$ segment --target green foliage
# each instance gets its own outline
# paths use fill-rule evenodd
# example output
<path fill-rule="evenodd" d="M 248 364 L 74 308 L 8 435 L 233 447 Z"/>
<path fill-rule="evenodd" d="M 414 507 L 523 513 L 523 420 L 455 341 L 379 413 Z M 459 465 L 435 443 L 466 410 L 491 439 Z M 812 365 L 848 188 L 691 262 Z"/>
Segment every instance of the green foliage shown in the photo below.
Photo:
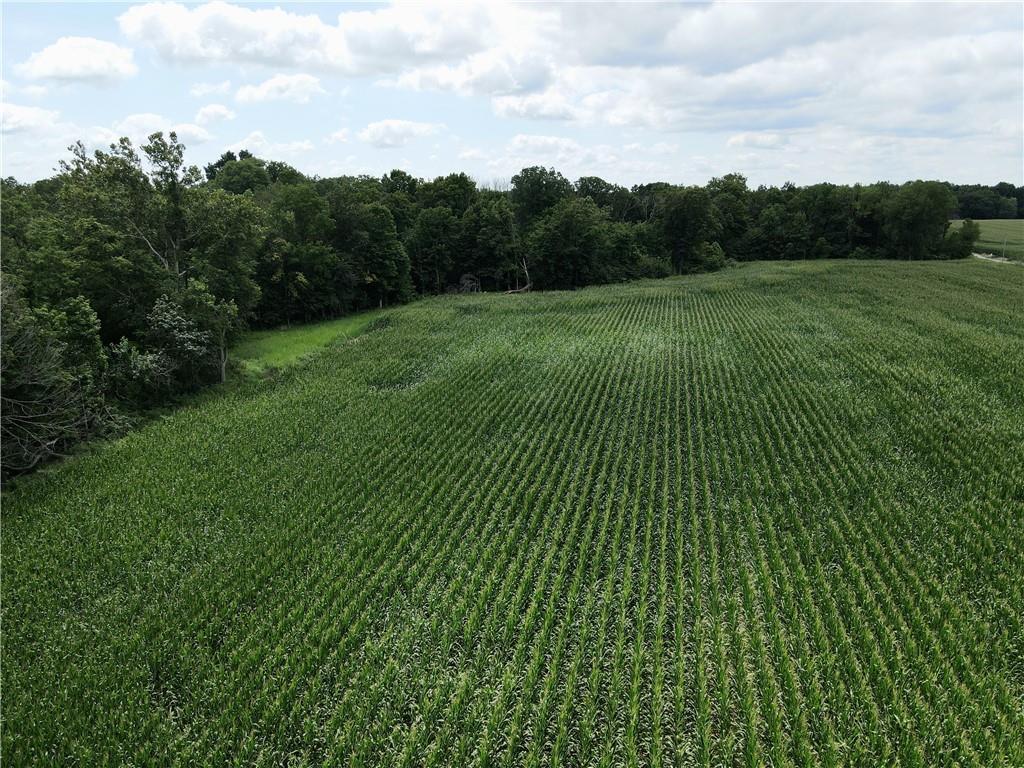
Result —
<path fill-rule="evenodd" d="M 976 185 L 960 185 L 953 188 L 957 201 L 957 209 L 959 217 L 977 219 L 1013 219 L 1024 216 L 1024 210 L 1021 206 L 1021 202 L 1024 198 L 1024 187 L 1016 187 L 1005 182 L 991 187 Z"/>
<path fill-rule="evenodd" d="M 853 227 L 856 193 L 854 188 L 829 184 L 818 184 L 803 188 L 796 194 L 795 204 L 805 215 L 808 227 L 808 241 L 812 243 L 810 257 L 815 258 L 844 258 L 849 256 L 853 247 Z"/>
<path fill-rule="evenodd" d="M 976 250 L 985 253 L 1013 260 L 1024 261 L 1024 219 L 1012 219 L 1010 220 L 987 220 L 974 222 L 979 228 L 979 232 L 976 242 Z M 954 230 L 962 225 L 962 221 L 952 221 L 950 230 Z"/>
<path fill-rule="evenodd" d="M 461 232 L 458 217 L 447 207 L 425 208 L 417 218 L 405 241 L 405 246 L 409 257 L 415 288 L 422 293 L 442 293 L 447 283 L 446 277 L 453 263 L 453 256 L 459 249 Z"/>
<path fill-rule="evenodd" d="M 635 199 L 631 192 L 624 187 L 610 183 L 598 177 L 591 176 L 578 179 L 574 186 L 575 194 L 580 197 L 589 197 L 600 207 L 605 210 L 611 219 L 615 221 L 626 221 L 632 216 L 635 206 Z"/>
<path fill-rule="evenodd" d="M 665 278 L 672 275 L 672 264 L 666 259 L 650 255 L 645 249 L 641 248 L 635 251 L 636 265 L 634 275 L 627 275 L 627 279 L 634 276 L 638 278 Z"/>
<path fill-rule="evenodd" d="M 358 275 L 369 306 L 383 306 L 408 300 L 412 292 L 409 258 L 398 237 L 393 218 L 389 209 L 382 202 L 359 205 L 355 213 L 352 251 Z"/>
<path fill-rule="evenodd" d="M 426 182 L 416 185 L 416 198 L 424 208 L 443 207 L 448 209 L 456 216 L 462 216 L 475 200 L 477 195 L 476 183 L 466 173 L 455 173 L 444 177 L 439 177 L 430 182 Z"/>
<path fill-rule="evenodd" d="M 145 341 L 148 348 L 160 353 L 167 362 L 172 376 L 185 389 L 195 388 L 202 381 L 209 359 L 211 340 L 210 334 L 200 326 L 198 320 L 190 315 L 180 301 L 164 295 L 159 297 L 147 317 L 147 329 Z"/>
<path fill-rule="evenodd" d="M 85 299 L 78 298 L 67 301 L 60 308 L 48 307 L 33 311 L 21 301 L 15 282 L 6 276 L 0 276 L 0 313 L 3 319 L 3 332 L 0 339 L 0 474 L 4 477 L 31 469 L 55 455 L 60 455 L 76 442 L 102 430 L 106 417 L 100 384 L 106 363 L 98 333 L 98 321 Z"/>
<path fill-rule="evenodd" d="M 726 254 L 734 259 L 744 255 L 745 240 L 750 226 L 750 195 L 745 177 L 739 174 L 728 174 L 722 177 L 711 179 L 706 185 L 718 230 L 716 234 Z"/>
<path fill-rule="evenodd" d="M 538 166 L 533 166 L 522 170 L 512 177 L 511 199 L 516 215 L 518 224 L 525 230 L 536 220 L 562 200 L 573 194 L 572 184 L 558 171 Z"/>
<path fill-rule="evenodd" d="M 943 245 L 943 251 L 947 258 L 965 258 L 971 255 L 974 250 L 975 245 L 980 236 L 981 228 L 977 223 L 969 219 L 964 219 L 958 227 L 952 227 L 947 231 Z"/>
<path fill-rule="evenodd" d="M 888 198 L 885 204 L 885 220 L 883 231 L 887 237 L 890 254 L 895 257 L 911 259 L 932 258 L 940 252 L 949 221 L 956 204 L 955 196 L 946 186 L 938 182 L 917 181 L 904 185 Z"/>
<path fill-rule="evenodd" d="M 283 368 L 314 354 L 321 348 L 338 340 L 353 337 L 361 333 L 377 320 L 383 319 L 377 309 L 334 319 L 269 330 L 247 331 L 231 351 L 233 357 L 249 370 L 261 371 L 270 368 Z"/>
<path fill-rule="evenodd" d="M 5 764 L 116 765 L 758 766 L 1018 766 L 1024 764 L 1020 695 L 1024 606 L 1024 389 L 1024 283 L 1018 267 L 981 262 L 751 262 L 719 273 L 561 293 L 446 296 L 388 310 L 390 322 L 349 342 L 327 345 L 295 372 L 206 399 L 7 490 L 3 500 L 2 746 Z"/>
<path fill-rule="evenodd" d="M 249 195 L 237 196 L 217 189 L 201 188 L 190 191 L 187 197 L 185 224 L 189 239 L 189 276 L 201 279 L 211 294 L 219 300 L 234 303 L 243 317 L 248 317 L 258 302 L 261 290 L 254 278 L 258 254 L 265 238 L 264 213 Z"/>
<path fill-rule="evenodd" d="M 661 193 L 658 198 L 656 220 L 664 245 L 676 271 L 685 272 L 699 270 L 702 258 L 699 248 L 705 242 L 718 240 L 722 232 L 721 222 L 708 190 L 701 187 L 676 187 Z"/>
<path fill-rule="evenodd" d="M 307 177 L 289 164 L 279 161 L 271 161 L 266 164 L 267 173 L 271 183 L 285 185 L 301 184 L 308 181 Z"/>
<path fill-rule="evenodd" d="M 803 259 L 809 256 L 811 231 L 806 215 L 795 206 L 780 202 L 774 202 L 762 209 L 750 234 L 750 247 L 753 252 L 771 259 Z"/>
<path fill-rule="evenodd" d="M 717 241 L 709 243 L 705 241 L 696 247 L 693 261 L 696 271 L 716 271 L 725 266 L 726 260 L 725 251 Z"/>
<path fill-rule="evenodd" d="M 512 287 L 520 277 L 521 241 L 512 205 L 508 196 L 492 194 L 483 196 L 462 216 L 462 261 L 452 265 L 459 276 L 468 273 L 490 280 L 487 285 L 497 290 L 506 290 Z"/>
<path fill-rule="evenodd" d="M 211 181 L 219 187 L 234 194 L 241 194 L 249 191 L 256 192 L 270 186 L 272 180 L 265 163 L 254 156 L 239 160 L 229 160 L 218 170 Z"/>
<path fill-rule="evenodd" d="M 745 177 L 733 174 L 713 179 L 704 187 L 653 183 L 626 188 L 589 175 L 572 184 L 554 168 L 530 167 L 513 176 L 510 191 L 482 190 L 463 172 L 424 181 L 397 169 L 382 177 L 308 178 L 288 164 L 259 158 L 247 151 L 227 152 L 201 172 L 186 164 L 185 149 L 174 134 L 155 133 L 138 149 L 126 138 L 91 154 L 79 142 L 55 178 L 24 186 L 11 179 L 0 180 L 0 241 L 6 274 L 17 280 L 20 300 L 50 338 L 61 360 L 85 386 L 96 411 L 145 408 L 227 377 L 229 343 L 245 328 L 324 320 L 362 309 L 395 305 L 419 293 L 560 288 L 719 269 L 729 259 L 792 259 L 840 257 L 959 258 L 971 252 L 972 232 L 945 231 L 955 192 L 969 205 L 973 189 L 930 182 L 844 187 L 829 185 L 748 188 Z M 1019 189 L 1005 183 L 986 189 L 1001 200 L 1016 201 Z M 172 336 L 184 333 L 180 348 Z"/>
<path fill-rule="evenodd" d="M 110 393 L 120 401 L 142 407 L 157 406 L 174 392 L 174 364 L 161 349 L 146 351 L 124 337 L 120 342 L 110 345 L 108 352 L 109 362 L 107 385 Z"/>
<path fill-rule="evenodd" d="M 305 183 L 283 187 L 275 192 L 271 206 L 271 216 L 277 233 L 288 241 L 302 243 L 324 242 L 328 239 L 334 226 L 334 221 L 330 218 L 328 202 L 318 194 L 312 184 Z"/>
<path fill-rule="evenodd" d="M 573 288 L 607 280 L 602 273 L 603 257 L 609 249 L 609 235 L 606 216 L 592 199 L 567 197 L 561 200 L 538 221 L 530 233 L 528 246 L 531 276 L 538 288 Z"/>

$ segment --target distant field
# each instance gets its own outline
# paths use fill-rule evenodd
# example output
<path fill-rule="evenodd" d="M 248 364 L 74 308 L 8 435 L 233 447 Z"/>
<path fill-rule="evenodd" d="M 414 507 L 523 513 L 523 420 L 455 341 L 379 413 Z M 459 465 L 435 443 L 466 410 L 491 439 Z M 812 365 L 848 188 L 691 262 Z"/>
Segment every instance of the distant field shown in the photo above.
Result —
<path fill-rule="evenodd" d="M 976 251 L 1005 256 L 1015 260 L 1024 260 L 1024 219 L 996 219 L 994 220 L 978 220 L 981 230 L 981 236 L 977 244 Z M 953 225 L 959 227 L 961 220 L 954 220 Z"/>
<path fill-rule="evenodd" d="M 402 307 L 346 344 L 327 344 L 287 376 L 251 381 L 21 482 L 3 497 L 2 747 L 5 765 L 484 766 L 1023 766 L 1024 742 L 1024 270 L 977 260 L 915 263 L 843 261 L 747 264 L 715 274 L 547 294 L 443 296 Z M 252 338 L 249 359 L 282 362 L 318 345 L 297 329 Z"/>

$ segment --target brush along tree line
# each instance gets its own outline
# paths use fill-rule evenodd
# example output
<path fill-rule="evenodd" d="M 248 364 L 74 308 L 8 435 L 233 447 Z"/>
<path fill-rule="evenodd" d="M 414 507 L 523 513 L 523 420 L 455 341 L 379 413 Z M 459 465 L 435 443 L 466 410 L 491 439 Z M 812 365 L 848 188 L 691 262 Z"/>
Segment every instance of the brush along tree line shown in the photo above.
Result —
<path fill-rule="evenodd" d="M 155 133 L 138 149 L 127 138 L 91 155 L 79 142 L 54 177 L 30 184 L 2 181 L 3 317 L 3 474 L 25 471 L 87 437 L 121 426 L 132 413 L 163 404 L 226 376 L 229 346 L 243 328 L 323 319 L 450 290 L 561 289 L 640 278 L 717 269 L 730 259 L 881 258 L 922 259 L 969 255 L 977 230 L 972 224 L 948 232 L 948 220 L 959 204 L 950 186 L 936 181 L 860 186 L 816 185 L 748 188 L 745 177 L 733 173 L 698 187 L 655 183 L 626 188 L 589 176 L 572 183 L 556 170 L 531 166 L 513 177 L 508 191 L 482 189 L 464 172 L 425 181 L 398 169 L 382 177 L 309 178 L 287 164 L 229 151 L 202 171 L 185 163 L 185 148 L 174 134 Z"/>

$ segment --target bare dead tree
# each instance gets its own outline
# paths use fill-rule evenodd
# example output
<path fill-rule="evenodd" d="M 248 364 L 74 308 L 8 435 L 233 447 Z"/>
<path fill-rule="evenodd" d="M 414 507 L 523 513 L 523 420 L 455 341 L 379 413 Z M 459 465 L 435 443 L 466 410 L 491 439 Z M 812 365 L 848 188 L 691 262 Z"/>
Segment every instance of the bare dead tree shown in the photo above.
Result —
<path fill-rule="evenodd" d="M 532 284 L 529 274 L 527 262 L 525 257 L 521 257 L 521 265 L 526 277 L 526 283 L 524 286 L 504 292 L 507 294 L 521 293 L 530 291 Z"/>

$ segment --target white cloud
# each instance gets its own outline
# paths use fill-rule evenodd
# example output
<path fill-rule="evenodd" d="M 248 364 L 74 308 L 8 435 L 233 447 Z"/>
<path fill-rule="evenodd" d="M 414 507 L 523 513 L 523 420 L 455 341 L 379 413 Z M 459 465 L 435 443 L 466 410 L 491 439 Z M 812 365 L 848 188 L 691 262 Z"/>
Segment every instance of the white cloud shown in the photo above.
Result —
<path fill-rule="evenodd" d="M 572 104 L 561 94 L 550 90 L 545 92 L 522 95 L 506 95 L 495 97 L 492 101 L 493 110 L 498 117 L 556 120 L 573 120 L 582 116 L 583 112 L 581 108 Z"/>
<path fill-rule="evenodd" d="M 881 4 L 858 6 L 731 3 L 587 6 L 494 3 L 398 5 L 340 13 L 334 24 L 311 12 L 211 3 L 194 7 L 172 2 L 137 5 L 118 17 L 123 33 L 174 61 L 248 63 L 356 75 L 380 75 L 387 86 L 488 97 L 497 118 L 603 125 L 636 131 L 699 132 L 736 136 L 785 133 L 792 129 L 852 126 L 861 135 L 899 131 L 932 136 L 963 134 L 968 124 L 988 133 L 976 116 L 998 114 L 997 120 L 1010 120 L 1009 132 L 1021 131 L 1021 8 L 986 4 L 986 13 L 977 13 L 977 5 L 949 3 L 936 15 L 928 6 Z"/>
<path fill-rule="evenodd" d="M 193 7 L 177 3 L 152 2 L 131 7 L 117 18 L 123 34 L 134 42 L 147 43 L 169 60 L 191 63 L 220 61 L 274 65 L 314 63 L 325 56 L 344 55 L 332 42 L 328 28 L 314 15 L 301 16 L 278 9 L 253 9 L 221 2 L 212 2 Z"/>
<path fill-rule="evenodd" d="M 627 152 L 646 152 L 652 155 L 659 156 L 665 156 L 674 155 L 679 152 L 679 146 L 675 144 L 667 142 L 656 142 L 652 143 L 632 142 L 622 148 Z"/>
<path fill-rule="evenodd" d="M 315 140 L 318 151 L 308 170 L 332 172 L 330 146 L 343 138 L 379 147 L 402 146 L 420 137 L 410 170 L 421 173 L 443 172 L 457 160 L 499 176 L 537 162 L 557 165 L 566 173 L 595 173 L 617 181 L 693 181 L 733 170 L 749 172 L 755 182 L 894 179 L 923 175 L 971 180 L 1020 177 L 1024 154 L 1024 48 L 1020 34 L 1024 12 L 1019 4 L 944 3 L 941 14 L 923 4 L 770 4 L 762 3 L 545 5 L 496 2 L 397 4 L 325 12 L 302 6 L 237 5 L 216 1 L 198 5 L 175 2 L 146 2 L 114 11 L 126 40 L 146 56 L 147 68 L 165 63 L 206 66 L 205 83 L 182 79 L 190 69 L 164 66 L 168 79 L 201 100 L 225 103 L 238 90 L 239 102 L 281 98 L 303 102 L 325 89 L 335 98 L 347 84 L 363 105 L 379 105 L 349 135 L 310 125 L 294 129 L 263 123 L 265 132 Z M 428 129 L 381 119 L 403 95 L 382 87 L 445 93 L 416 115 Z M 58 63 L 47 70 L 77 77 L 94 67 L 95 57 L 52 55 L 66 37 L 44 52 Z M 16 66 L 4 97 L 44 106 L 38 97 Z M 433 151 L 421 137 L 437 132 L 443 120 L 463 135 Z M 27 130 L 8 142 L 22 156 L 37 150 Z M 377 156 L 364 146 L 353 166 L 376 173 Z M 264 147 L 302 153 L 302 140 L 275 144 L 263 136 Z M 190 125 L 199 140 L 214 122 L 199 113 Z M 461 111 L 449 94 L 474 102 Z M 465 127 L 448 113 L 473 116 Z M 133 109 L 111 103 L 114 116 Z M 491 116 L 480 116 L 479 109 L 489 103 Z M 283 83 L 270 75 L 305 81 Z M 240 83 L 238 70 L 254 83 Z"/>
<path fill-rule="evenodd" d="M 231 88 L 231 80 L 225 80 L 220 82 L 199 82 L 192 85 L 189 92 L 194 97 L 200 98 L 211 95 L 221 95 L 229 93 Z"/>
<path fill-rule="evenodd" d="M 233 111 L 224 105 L 215 103 L 204 106 L 197 111 L 194 121 L 201 126 L 212 122 L 230 120 L 234 119 L 236 115 Z"/>
<path fill-rule="evenodd" d="M 339 15 L 337 24 L 327 24 L 315 13 L 288 12 L 279 8 L 252 8 L 216 1 L 193 7 L 174 2 L 151 2 L 131 7 L 117 18 L 122 32 L 132 41 L 151 45 L 166 59 L 182 62 L 226 62 L 315 68 L 349 74 L 393 73 L 410 61 L 426 62 L 447 57 L 467 55 L 481 47 L 480 31 L 490 17 L 484 5 L 439 4 L 435 5 L 393 6 L 364 11 L 347 11 Z"/>
<path fill-rule="evenodd" d="M 990 133 L 974 116 L 995 113 L 1011 122 L 1010 131 L 1021 132 L 1022 53 L 1020 8 L 986 5 L 987 14 L 977 14 L 977 5 L 947 4 L 939 15 L 920 5 L 870 5 L 851 13 L 848 6 L 714 3 L 707 5 L 632 5 L 581 6 L 489 6 L 492 22 L 481 34 L 482 49 L 435 65 L 416 62 L 387 83 L 401 87 L 490 96 L 496 117 L 601 124 L 637 130 L 723 132 L 733 135 L 778 133 L 781 128 L 855 126 L 861 133 L 894 132 L 939 136 L 963 135 L 968 124 Z M 520 14 L 517 24 L 497 23 L 513 12 Z"/>
<path fill-rule="evenodd" d="M 779 133 L 765 132 L 748 132 L 731 136 L 727 141 L 728 147 L 741 147 L 763 149 L 777 149 L 785 145 L 788 141 L 787 137 Z"/>
<path fill-rule="evenodd" d="M 327 142 L 332 144 L 339 143 L 344 143 L 348 141 L 348 130 L 343 128 L 333 132 L 327 138 Z"/>
<path fill-rule="evenodd" d="M 307 74 L 298 74 L 290 75 L 278 74 L 257 85 L 245 85 L 239 88 L 236 94 L 236 100 L 243 103 L 247 103 L 271 101 L 288 101 L 296 103 L 307 103 L 313 95 L 325 93 L 324 89 L 320 86 L 320 78 Z"/>
<path fill-rule="evenodd" d="M 552 75 L 552 65 L 547 56 L 527 51 L 512 50 L 502 47 L 474 54 L 456 64 L 442 64 L 418 67 L 408 70 L 388 84 L 419 90 L 450 90 L 466 95 L 481 95 L 508 94 L 532 90 L 545 84 Z"/>
<path fill-rule="evenodd" d="M 133 50 L 112 43 L 88 37 L 61 37 L 54 43 L 40 51 L 34 53 L 17 69 L 23 76 L 33 79 L 50 79 L 62 81 L 88 80 L 99 82 L 117 80 L 135 75 L 138 71 L 133 59 Z"/>
<path fill-rule="evenodd" d="M 153 113 L 138 113 L 129 115 L 107 127 L 95 127 L 90 135 L 94 143 L 112 143 L 123 137 L 127 137 L 137 144 L 143 143 L 155 132 L 175 132 L 180 140 L 187 145 L 205 143 L 213 137 L 206 129 L 193 123 L 175 123 L 161 115 Z"/>
<path fill-rule="evenodd" d="M 565 161 L 578 156 L 584 151 L 582 145 L 575 140 L 563 137 L 544 135 L 518 134 L 509 142 L 508 149 L 513 155 L 522 156 L 539 157 Z"/>
<path fill-rule="evenodd" d="M 236 152 L 244 149 L 259 155 L 272 159 L 278 155 L 292 155 L 310 151 L 314 149 L 314 144 L 308 140 L 300 140 L 288 142 L 273 142 L 267 139 L 263 131 L 257 130 L 252 132 L 243 139 L 225 148 L 228 150 Z"/>
<path fill-rule="evenodd" d="M 392 148 L 404 146 L 414 139 L 435 134 L 443 127 L 439 124 L 393 119 L 387 119 L 371 123 L 357 135 L 360 140 L 379 148 Z"/>
<path fill-rule="evenodd" d="M 211 140 L 212 136 L 206 129 L 199 125 L 188 123 L 180 123 L 172 126 L 171 130 L 175 132 L 181 141 L 187 143 L 200 144 Z"/>
<path fill-rule="evenodd" d="M 42 108 L 12 104 L 4 100 L 0 107 L 0 125 L 4 134 L 26 131 L 37 131 L 45 129 L 55 123 L 59 117 L 59 112 Z"/>
<path fill-rule="evenodd" d="M 612 182 L 630 184 L 659 180 L 675 182 L 693 182 L 696 171 L 680 154 L 678 146 L 665 142 L 631 142 L 624 145 L 601 143 L 588 145 L 567 136 L 536 134 L 516 134 L 501 148 L 491 153 L 475 148 L 465 149 L 457 158 L 466 162 L 482 178 L 507 179 L 524 167 L 539 165 L 554 167 L 570 179 L 596 174 Z M 665 161 L 668 156 L 671 160 L 671 170 Z M 727 168 L 723 173 L 736 168 Z"/>

